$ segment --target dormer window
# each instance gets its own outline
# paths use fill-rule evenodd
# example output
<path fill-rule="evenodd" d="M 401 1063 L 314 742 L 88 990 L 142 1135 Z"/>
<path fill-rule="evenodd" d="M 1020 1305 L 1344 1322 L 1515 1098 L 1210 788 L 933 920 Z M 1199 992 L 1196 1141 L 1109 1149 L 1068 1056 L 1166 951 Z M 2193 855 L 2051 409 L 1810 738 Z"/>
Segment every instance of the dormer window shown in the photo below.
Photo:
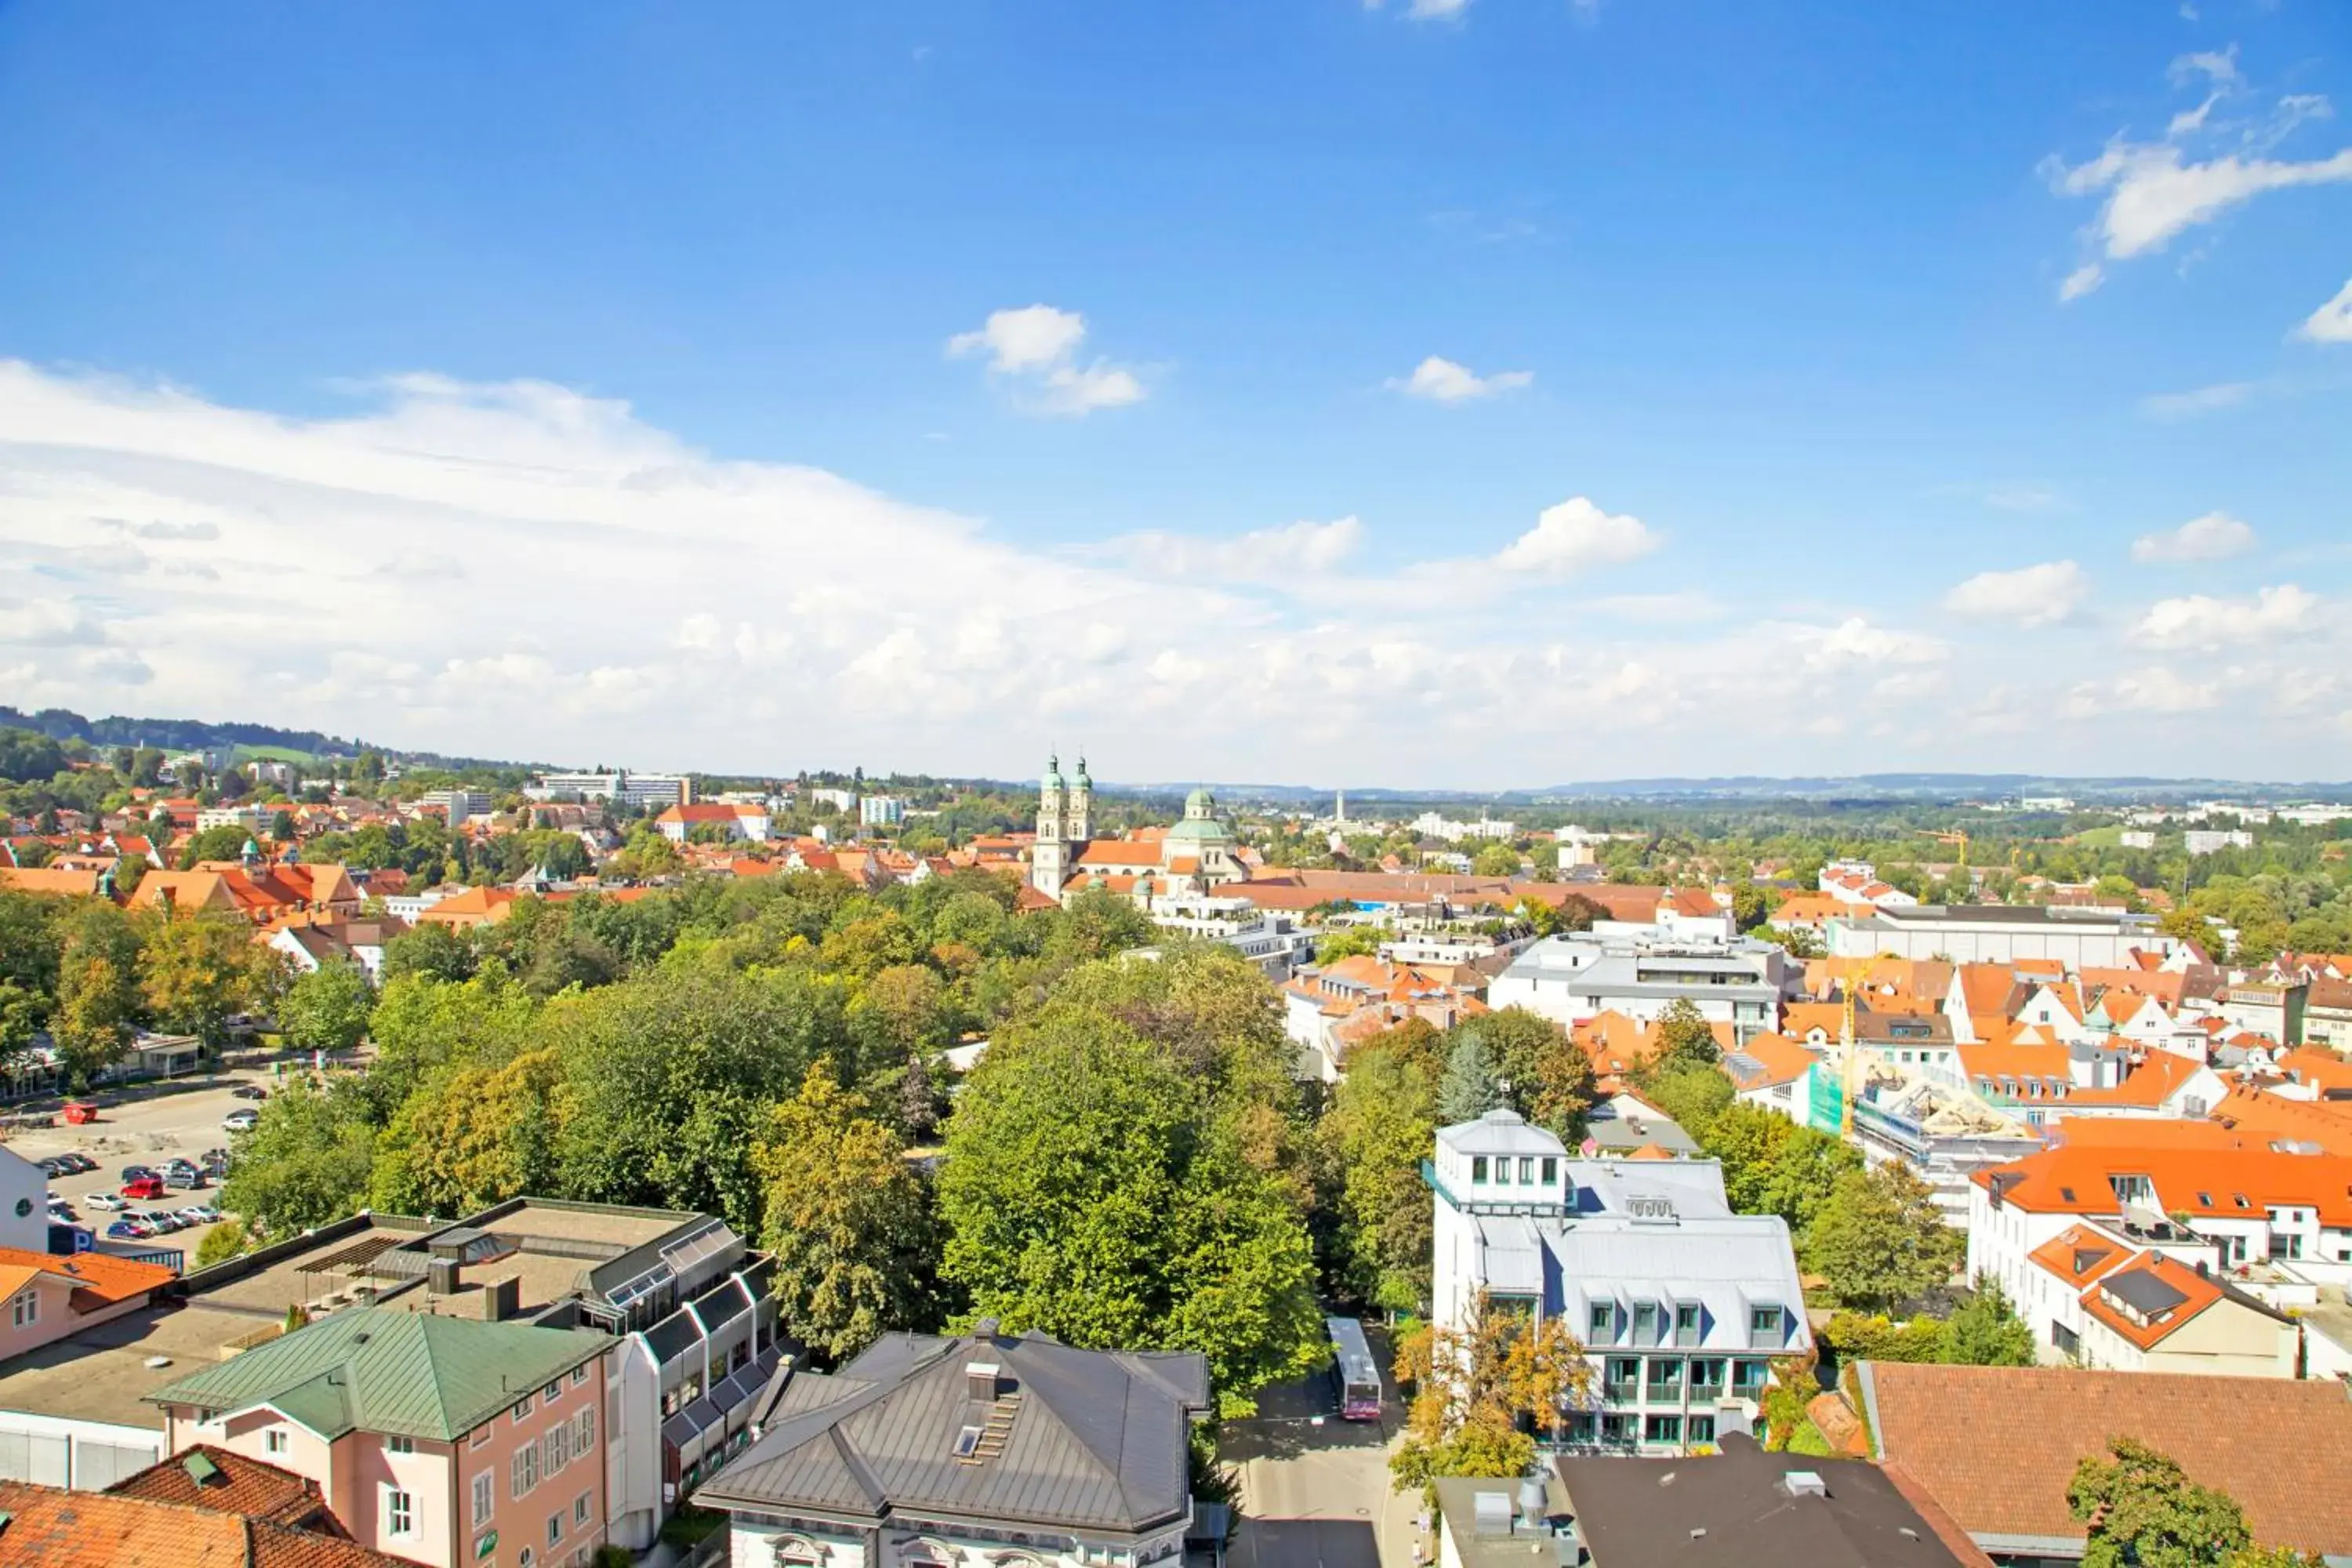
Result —
<path fill-rule="evenodd" d="M 1781 1331 L 1781 1309 L 1778 1304 L 1752 1307 L 1750 1317 L 1751 1334 L 1758 1336 L 1778 1336 Z"/>
<path fill-rule="evenodd" d="M 1547 1188 L 1556 1184 L 1558 1173 L 1558 1160 L 1554 1157 L 1543 1157 L 1540 1163 L 1540 1181 Z"/>
<path fill-rule="evenodd" d="M 1607 1341 L 1615 1338 L 1615 1310 L 1612 1303 L 1594 1303 L 1591 1308 L 1589 1315 L 1589 1338 L 1597 1341 Z"/>
<path fill-rule="evenodd" d="M 1634 1339 L 1637 1343 L 1649 1343 L 1654 1338 L 1657 1318 L 1657 1307 L 1654 1302 L 1642 1301 L 1634 1303 L 1633 1319 Z"/>

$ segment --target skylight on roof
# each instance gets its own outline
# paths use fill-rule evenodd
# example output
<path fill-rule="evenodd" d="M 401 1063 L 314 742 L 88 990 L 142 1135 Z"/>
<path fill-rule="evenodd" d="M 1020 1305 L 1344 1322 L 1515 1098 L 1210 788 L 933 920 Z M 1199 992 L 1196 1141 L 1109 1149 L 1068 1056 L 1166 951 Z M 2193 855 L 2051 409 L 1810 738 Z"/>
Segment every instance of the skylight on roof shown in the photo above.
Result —
<path fill-rule="evenodd" d="M 975 1426 L 966 1426 L 961 1428 L 954 1444 L 954 1458 L 964 1459 L 973 1457 L 982 1433 L 982 1428 Z"/>

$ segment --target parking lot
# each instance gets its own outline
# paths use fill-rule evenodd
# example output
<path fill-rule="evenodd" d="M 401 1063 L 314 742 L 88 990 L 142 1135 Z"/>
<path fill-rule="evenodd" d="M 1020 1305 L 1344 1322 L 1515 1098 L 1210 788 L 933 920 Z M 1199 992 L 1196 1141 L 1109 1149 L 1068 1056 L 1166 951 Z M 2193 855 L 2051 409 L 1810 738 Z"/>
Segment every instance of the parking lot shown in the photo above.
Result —
<path fill-rule="evenodd" d="M 55 1126 L 12 1130 L 5 1137 L 8 1149 L 29 1161 L 75 1152 L 96 1161 L 98 1170 L 51 1178 L 49 1191 L 68 1200 L 78 1223 L 104 1238 L 108 1225 L 126 1212 L 175 1209 L 217 1203 L 218 1183 L 208 1178 L 200 1189 L 170 1189 L 163 1199 L 129 1201 L 126 1211 L 109 1211 L 88 1203 L 89 1194 L 116 1194 L 123 1184 L 119 1172 L 133 1163 L 160 1170 L 175 1156 L 201 1165 L 206 1150 L 227 1147 L 232 1138 L 222 1121 L 232 1110 L 255 1108 L 256 1102 L 233 1093 L 239 1085 L 268 1085 L 267 1074 L 246 1071 L 207 1076 L 203 1088 L 177 1089 L 102 1108 L 98 1121 L 81 1126 L 67 1125 L 61 1116 Z M 141 1245 L 183 1249 L 192 1264 L 198 1245 L 212 1226 L 198 1226 L 149 1237 Z"/>
<path fill-rule="evenodd" d="M 1397 1495 L 1391 1488 L 1387 1460 L 1403 1413 L 1385 1372 L 1391 1353 L 1386 1337 L 1370 1330 L 1375 1357 L 1383 1369 L 1383 1413 L 1379 1423 L 1340 1421 L 1328 1379 L 1320 1375 L 1268 1390 L 1260 1396 L 1257 1416 L 1225 1422 L 1220 1456 L 1239 1473 L 1242 1493 L 1227 1560 L 1235 1568 L 1405 1568 L 1412 1564 L 1418 1496 Z"/>

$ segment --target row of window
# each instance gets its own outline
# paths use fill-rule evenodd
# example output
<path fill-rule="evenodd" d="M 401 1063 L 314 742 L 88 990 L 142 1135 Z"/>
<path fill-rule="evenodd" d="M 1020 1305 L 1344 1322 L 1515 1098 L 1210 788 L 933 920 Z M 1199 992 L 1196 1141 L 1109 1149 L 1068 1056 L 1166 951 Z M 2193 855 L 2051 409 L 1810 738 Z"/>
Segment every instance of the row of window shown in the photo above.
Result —
<path fill-rule="evenodd" d="M 1631 1308 L 1632 1341 L 1638 1345 L 1661 1342 L 1661 1326 L 1666 1320 L 1661 1303 L 1636 1300 Z M 1618 1310 L 1615 1302 L 1603 1301 L 1591 1304 L 1588 1325 L 1588 1340 L 1592 1342 L 1613 1342 L 1618 1337 Z M 1674 1303 L 1671 1307 L 1671 1322 L 1677 1343 L 1696 1343 L 1703 1329 L 1703 1309 L 1696 1303 Z M 1776 1304 L 1751 1307 L 1749 1329 L 1750 1336 L 1779 1336 L 1783 1327 L 1783 1309 Z"/>
<path fill-rule="evenodd" d="M 509 1457 L 509 1497 L 519 1500 L 538 1487 L 543 1479 L 551 1480 L 575 1459 L 583 1459 L 593 1451 L 595 1441 L 595 1409 L 591 1405 L 569 1419 L 551 1426 L 541 1437 L 520 1445 Z M 471 1479 L 472 1521 L 477 1530 L 488 1523 L 494 1506 L 494 1481 L 491 1470 L 477 1472 Z"/>
<path fill-rule="evenodd" d="M 1711 1414 L 1654 1414 L 1643 1415 L 1602 1412 L 1597 1417 L 1591 1413 L 1576 1413 L 1569 1419 L 1566 1436 L 1570 1444 L 1589 1444 L 1596 1441 L 1607 1446 L 1631 1446 L 1636 1443 L 1664 1445 L 1694 1445 L 1712 1443 L 1716 1438 L 1717 1418 Z"/>
<path fill-rule="evenodd" d="M 1557 1180 L 1559 1159 L 1552 1156 L 1478 1156 L 1472 1157 L 1472 1184 L 1510 1185 L 1514 1184 L 1513 1171 L 1517 1171 L 1517 1185 L 1553 1187 Z"/>
<path fill-rule="evenodd" d="M 1693 1399 L 1718 1398 L 1726 1392 L 1726 1369 L 1730 1373 L 1729 1392 L 1741 1398 L 1758 1398 L 1769 1377 L 1769 1362 L 1716 1357 L 1612 1357 L 1605 1361 L 1602 1396 L 1612 1402 L 1632 1401 L 1638 1394 L 1646 1402 L 1680 1401 L 1686 1383 Z"/>
<path fill-rule="evenodd" d="M 534 1395 L 527 1392 L 509 1410 L 510 1425 L 520 1425 L 530 1414 L 534 1406 Z M 564 1385 L 562 1380 L 550 1382 L 536 1396 L 541 1403 L 551 1404 L 562 1396 Z M 584 1363 L 572 1368 L 569 1379 L 572 1387 L 577 1388 L 587 1381 L 590 1370 L 589 1364 Z M 478 1447 L 488 1441 L 488 1426 L 486 1422 L 484 1426 L 476 1430 L 471 1438 L 472 1446 Z"/>

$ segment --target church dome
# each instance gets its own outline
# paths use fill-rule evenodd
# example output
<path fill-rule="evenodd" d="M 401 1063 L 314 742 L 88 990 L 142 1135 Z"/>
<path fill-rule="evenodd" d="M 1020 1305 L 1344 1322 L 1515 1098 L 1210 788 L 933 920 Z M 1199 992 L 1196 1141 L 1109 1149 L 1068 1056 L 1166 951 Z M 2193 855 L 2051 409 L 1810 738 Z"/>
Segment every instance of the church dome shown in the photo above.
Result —
<path fill-rule="evenodd" d="M 1213 816 L 1215 808 L 1214 797 L 1205 787 L 1196 788 L 1188 795 L 1185 805 L 1185 815 L 1189 819 Z"/>

